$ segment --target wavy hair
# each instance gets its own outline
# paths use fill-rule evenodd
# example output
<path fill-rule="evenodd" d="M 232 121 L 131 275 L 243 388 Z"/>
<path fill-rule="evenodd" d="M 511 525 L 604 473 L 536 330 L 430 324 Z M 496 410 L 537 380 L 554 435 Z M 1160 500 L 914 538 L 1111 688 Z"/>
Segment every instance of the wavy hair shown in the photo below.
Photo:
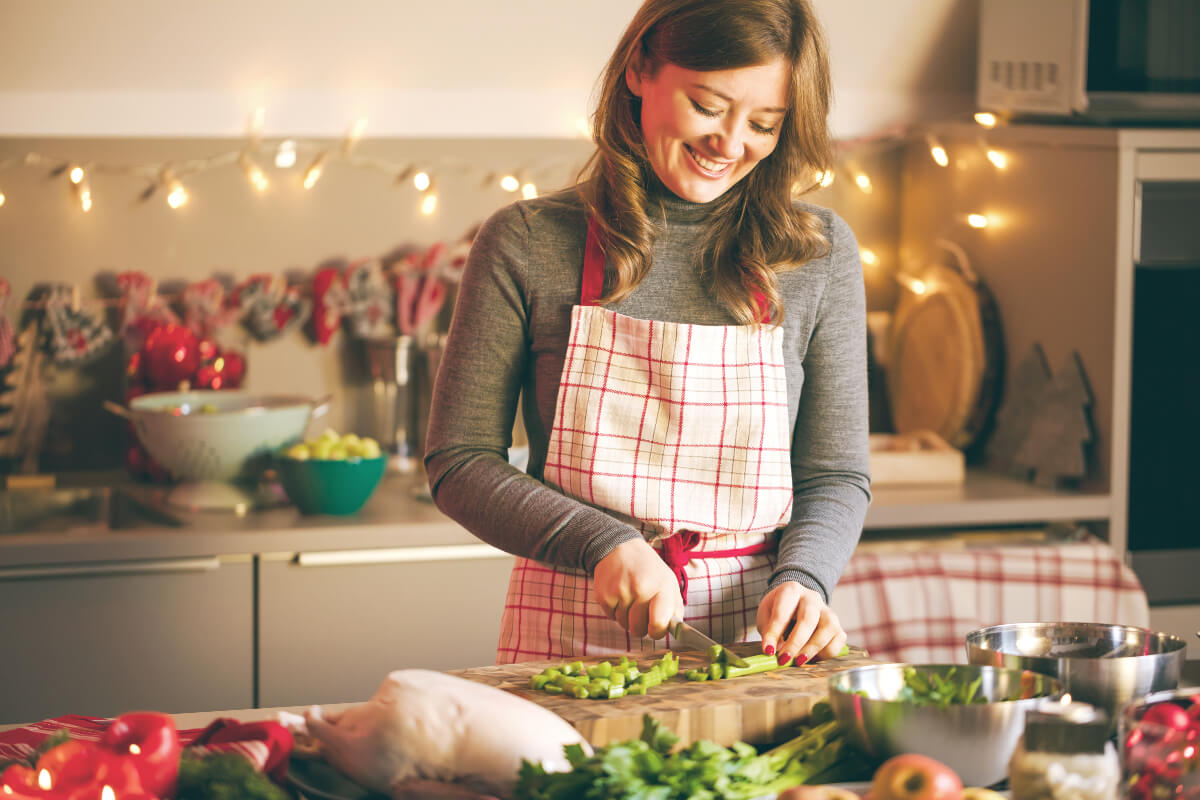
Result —
<path fill-rule="evenodd" d="M 626 85 L 626 71 L 630 66 L 653 75 L 665 62 L 693 71 L 715 71 L 763 64 L 781 56 L 790 64 L 789 107 L 779 128 L 777 147 L 740 181 L 712 202 L 700 247 L 703 277 L 712 295 L 741 323 L 757 324 L 761 314 L 754 295 L 760 291 L 766 299 L 770 319 L 778 325 L 784 312 L 777 276 L 829 251 L 820 219 L 793 206 L 793 192 L 813 190 L 818 175 L 831 166 L 832 153 L 827 121 L 831 90 L 826 42 L 807 0 L 647 0 L 627 28 L 603 73 L 593 128 L 597 148 L 580 173 L 584 202 L 600 228 L 609 265 L 602 302 L 615 302 L 629 295 L 649 271 L 656 224 L 646 212 L 646 186 L 653 176 L 640 125 L 640 100 Z"/>

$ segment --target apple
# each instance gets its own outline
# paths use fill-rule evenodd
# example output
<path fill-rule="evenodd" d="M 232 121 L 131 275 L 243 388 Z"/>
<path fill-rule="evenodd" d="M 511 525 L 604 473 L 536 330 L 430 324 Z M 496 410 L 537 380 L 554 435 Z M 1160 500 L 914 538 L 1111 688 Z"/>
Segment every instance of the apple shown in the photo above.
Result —
<path fill-rule="evenodd" d="M 834 786 L 822 785 L 802 785 L 787 789 L 777 795 L 777 800 L 860 800 L 859 796 L 850 790 Z"/>
<path fill-rule="evenodd" d="M 892 757 L 883 763 L 876 771 L 873 777 L 870 792 L 871 800 L 963 800 L 964 789 L 960 778 L 952 769 L 938 761 L 925 755 L 910 753 Z"/>

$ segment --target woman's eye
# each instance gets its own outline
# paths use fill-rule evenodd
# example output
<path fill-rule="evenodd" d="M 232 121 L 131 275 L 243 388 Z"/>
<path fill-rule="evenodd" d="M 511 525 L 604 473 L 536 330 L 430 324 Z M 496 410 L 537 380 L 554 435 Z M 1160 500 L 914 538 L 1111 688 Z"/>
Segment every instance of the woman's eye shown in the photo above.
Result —
<path fill-rule="evenodd" d="M 776 131 L 776 127 L 766 127 L 753 122 L 750 123 L 752 129 L 757 133 L 765 135 L 773 135 Z"/>
<path fill-rule="evenodd" d="M 696 111 L 701 114 L 708 117 L 718 117 L 721 113 L 718 111 L 712 110 L 705 107 L 693 100 L 691 102 Z"/>

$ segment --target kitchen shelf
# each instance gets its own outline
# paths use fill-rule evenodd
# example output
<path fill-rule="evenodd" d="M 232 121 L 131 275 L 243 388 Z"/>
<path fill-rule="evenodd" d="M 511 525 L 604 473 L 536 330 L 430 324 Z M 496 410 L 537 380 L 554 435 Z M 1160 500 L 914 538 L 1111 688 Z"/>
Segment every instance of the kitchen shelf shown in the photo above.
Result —
<path fill-rule="evenodd" d="M 968 468 L 966 480 L 960 484 L 878 486 L 872 489 L 873 499 L 866 518 L 865 529 L 874 529 L 952 526 L 1038 524 L 1061 520 L 1108 520 L 1112 503 L 1110 494 L 1048 489 L 1002 475 Z"/>

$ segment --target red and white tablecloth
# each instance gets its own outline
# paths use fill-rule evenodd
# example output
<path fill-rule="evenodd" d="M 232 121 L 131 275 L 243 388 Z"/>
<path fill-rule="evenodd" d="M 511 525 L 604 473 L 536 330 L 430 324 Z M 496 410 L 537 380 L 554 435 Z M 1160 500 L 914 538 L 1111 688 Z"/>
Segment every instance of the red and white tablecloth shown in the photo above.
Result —
<path fill-rule="evenodd" d="M 1005 544 L 1001 542 L 972 543 L 969 537 L 895 542 L 863 542 L 856 551 L 835 590 L 831 602 L 851 643 L 865 647 L 873 658 L 914 663 L 966 663 L 965 635 L 974 629 L 995 624 L 1048 621 L 1098 622 L 1143 626 L 1149 625 L 1149 602 L 1137 578 L 1107 544 L 1087 534 L 1074 540 Z"/>

